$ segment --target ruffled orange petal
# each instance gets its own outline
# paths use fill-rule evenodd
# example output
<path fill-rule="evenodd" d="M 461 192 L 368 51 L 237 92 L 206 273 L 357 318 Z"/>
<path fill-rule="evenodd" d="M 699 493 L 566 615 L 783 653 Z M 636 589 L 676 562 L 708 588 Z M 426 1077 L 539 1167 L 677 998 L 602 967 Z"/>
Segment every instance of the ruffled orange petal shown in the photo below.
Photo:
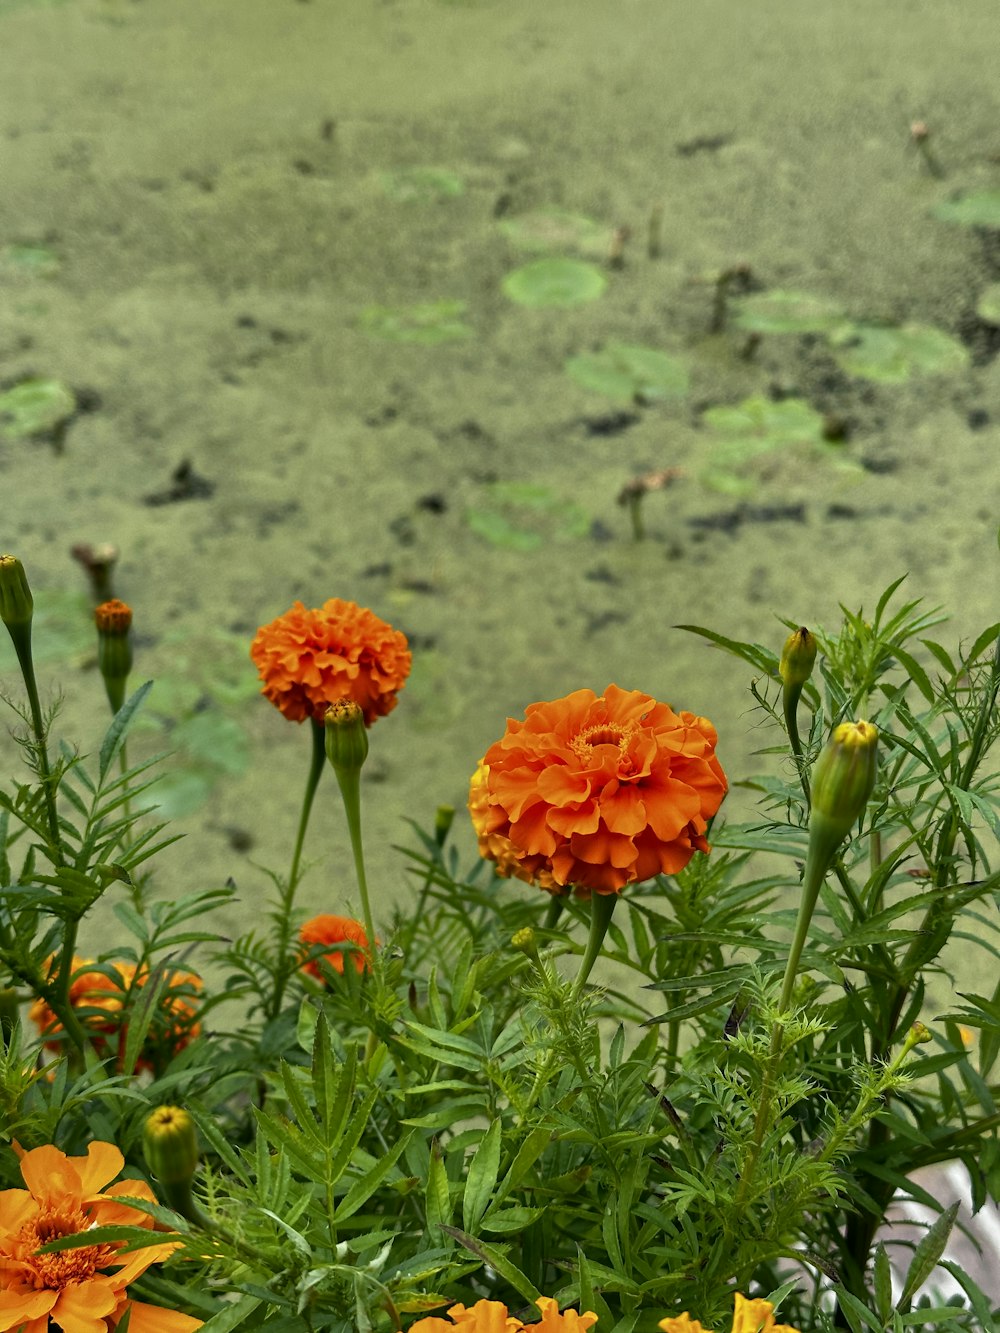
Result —
<path fill-rule="evenodd" d="M 51 1145 L 45 1145 L 24 1154 L 21 1161 L 21 1172 L 26 1185 L 32 1196 L 41 1203 L 53 1199 L 82 1201 L 83 1191 L 80 1176 L 72 1162 L 63 1152 Z"/>
<path fill-rule="evenodd" d="M 56 1320 L 64 1333 L 106 1333 L 107 1327 L 106 1318 L 117 1308 L 118 1296 L 114 1286 L 118 1279 L 96 1277 L 79 1282 L 69 1282 L 59 1291 L 57 1300 L 51 1312 L 52 1318 Z"/>
<path fill-rule="evenodd" d="M 666 1318 L 660 1321 L 658 1327 L 665 1333 L 712 1333 L 712 1331 L 704 1329 L 699 1321 L 691 1319 L 686 1311 L 678 1316 Z"/>
<path fill-rule="evenodd" d="M 132 1310 L 128 1333 L 189 1333 L 201 1327 L 204 1321 L 180 1312 L 170 1310 L 139 1301 L 131 1301 L 126 1308 Z"/>
<path fill-rule="evenodd" d="M 524 1326 L 531 1329 L 537 1328 L 543 1333 L 584 1333 L 598 1321 L 598 1316 L 593 1312 L 580 1313 L 572 1309 L 567 1309 L 560 1314 L 557 1303 L 554 1298 L 541 1297 L 535 1302 L 541 1312 L 542 1317 L 537 1323 Z"/>
<path fill-rule="evenodd" d="M 82 1192 L 85 1198 L 95 1195 L 120 1173 L 124 1165 L 124 1157 L 116 1146 L 105 1142 L 95 1141 L 88 1145 L 86 1156 L 69 1158 L 80 1179 Z"/>
<path fill-rule="evenodd" d="M 37 1204 L 28 1191 L 19 1189 L 0 1190 L 0 1234 L 17 1232 L 26 1220 L 37 1212 Z"/>
<path fill-rule="evenodd" d="M 43 1321 L 43 1327 L 47 1326 L 48 1314 L 56 1303 L 58 1292 L 46 1289 L 38 1290 L 19 1284 L 6 1286 L 0 1293 L 0 1319 L 5 1329 L 17 1329 L 24 1323 L 36 1320 Z"/>
<path fill-rule="evenodd" d="M 481 1299 L 472 1307 L 466 1307 L 461 1304 L 451 1307 L 448 1312 L 455 1325 L 466 1333 L 518 1333 L 522 1326 L 519 1320 L 508 1314 L 507 1307 L 500 1302 Z"/>

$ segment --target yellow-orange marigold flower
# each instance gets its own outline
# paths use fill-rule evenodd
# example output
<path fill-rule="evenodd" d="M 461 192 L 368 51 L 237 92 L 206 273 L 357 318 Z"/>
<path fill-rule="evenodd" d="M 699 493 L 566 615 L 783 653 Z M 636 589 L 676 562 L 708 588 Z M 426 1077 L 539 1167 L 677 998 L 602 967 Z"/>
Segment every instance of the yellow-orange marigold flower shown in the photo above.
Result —
<path fill-rule="evenodd" d="M 70 1003 L 104 1059 L 115 1053 L 124 1054 L 129 1002 L 138 1003 L 138 993 L 159 971 L 138 970 L 134 964 L 122 962 L 111 963 L 107 972 L 93 970 L 93 959 L 74 958 L 69 994 Z M 164 986 L 137 1061 L 137 1068 L 159 1070 L 200 1033 L 196 998 L 202 989 L 202 981 L 195 973 L 168 968 L 164 972 Z M 49 1048 L 59 1050 L 62 1025 L 44 998 L 36 998 L 29 1012 Z"/>
<path fill-rule="evenodd" d="M 490 815 L 490 802 L 488 784 L 489 769 L 485 763 L 480 762 L 470 782 L 468 808 L 477 836 L 479 850 L 481 857 L 494 861 L 497 874 L 504 878 L 515 877 L 525 882 L 534 883 L 552 893 L 559 894 L 562 890 L 555 882 L 550 871 L 542 867 L 533 875 L 520 860 L 516 849 L 510 838 L 501 833 L 489 831 Z"/>
<path fill-rule="evenodd" d="M 535 1302 L 541 1313 L 541 1320 L 526 1323 L 509 1314 L 506 1306 L 499 1302 L 482 1299 L 469 1308 L 459 1303 L 449 1309 L 447 1318 L 433 1316 L 418 1320 L 410 1328 L 409 1333 L 454 1333 L 457 1328 L 463 1333 L 520 1333 L 525 1329 L 537 1330 L 541 1333 L 586 1333 L 597 1321 L 597 1315 L 591 1312 L 581 1314 L 571 1309 L 559 1312 L 557 1303 L 553 1298 L 541 1297 Z"/>
<path fill-rule="evenodd" d="M 727 791 L 727 781 L 715 753 L 717 734 L 711 723 L 686 711 L 679 713 L 638 691 L 625 691 L 612 683 L 601 697 L 584 688 L 556 701 L 530 704 L 523 721 L 508 719 L 506 734 L 484 754 L 489 809 L 478 817 L 477 832 L 487 838 L 497 835 L 508 839 L 522 868 L 532 880 L 548 870 L 555 884 L 601 893 L 618 893 L 625 885 L 682 870 L 696 850 L 707 851 L 707 821 L 716 813 Z"/>
<path fill-rule="evenodd" d="M 153 1263 L 165 1259 L 176 1246 L 167 1242 L 120 1255 L 121 1243 L 100 1243 L 41 1255 L 38 1248 L 50 1240 L 107 1225 L 153 1226 L 152 1218 L 120 1201 L 121 1195 L 156 1203 L 148 1184 L 132 1179 L 104 1188 L 121 1171 L 125 1159 L 114 1144 L 90 1143 L 86 1156 L 69 1157 L 50 1144 L 22 1154 L 21 1169 L 26 1188 L 0 1191 L 0 1333 L 46 1333 L 54 1323 L 65 1333 L 106 1333 L 130 1310 L 130 1333 L 189 1333 L 203 1324 L 200 1319 L 128 1298 L 127 1287 Z"/>
<path fill-rule="evenodd" d="M 263 683 L 263 692 L 289 720 L 300 722 L 310 717 L 322 725 L 327 707 L 346 697 L 360 705 L 367 726 L 393 709 L 410 670 L 411 656 L 405 636 L 364 607 L 336 598 L 327 601 L 322 608 L 309 610 L 299 600 L 283 615 L 258 630 L 249 651 Z"/>
<path fill-rule="evenodd" d="M 773 1314 L 774 1306 L 769 1302 L 760 1298 L 749 1299 L 736 1292 L 735 1305 L 731 1333 L 800 1333 L 797 1329 L 775 1322 Z M 712 1333 L 711 1329 L 706 1331 L 698 1320 L 692 1320 L 686 1312 L 678 1316 L 667 1318 L 659 1322 L 659 1328 L 665 1333 Z"/>
<path fill-rule="evenodd" d="M 356 920 L 331 914 L 321 914 L 304 923 L 299 932 L 302 943 L 311 953 L 315 945 L 332 945 L 342 943 L 357 944 L 358 949 L 348 951 L 334 950 L 319 957 L 306 958 L 302 965 L 304 971 L 323 981 L 320 965 L 321 958 L 339 973 L 343 975 L 345 955 L 349 957 L 358 973 L 370 966 L 368 955 L 368 939 L 362 924 Z"/>

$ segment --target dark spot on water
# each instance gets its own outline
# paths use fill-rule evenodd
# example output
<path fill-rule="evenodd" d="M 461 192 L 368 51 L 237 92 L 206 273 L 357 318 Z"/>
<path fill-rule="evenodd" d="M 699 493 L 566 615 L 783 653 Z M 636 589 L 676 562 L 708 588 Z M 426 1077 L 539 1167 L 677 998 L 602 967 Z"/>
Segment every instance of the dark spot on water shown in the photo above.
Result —
<path fill-rule="evenodd" d="M 853 520 L 859 517 L 859 511 L 852 506 L 840 503 L 833 503 L 828 506 L 825 513 L 826 518 L 834 520 Z"/>
<path fill-rule="evenodd" d="M 236 826 L 227 826 L 224 830 L 229 844 L 233 851 L 240 853 L 246 853 L 254 847 L 256 841 L 253 833 L 246 829 Z"/>
<path fill-rule="evenodd" d="M 144 497 L 144 503 L 153 507 L 174 503 L 196 498 L 208 498 L 215 492 L 215 483 L 207 480 L 196 472 L 190 460 L 185 459 L 175 469 L 171 475 L 170 484 L 161 491 L 151 493 Z"/>
<path fill-rule="evenodd" d="M 438 493 L 431 493 L 418 498 L 416 502 L 416 508 L 421 511 L 437 515 L 447 512 L 448 506 L 446 499 Z"/>
<path fill-rule="evenodd" d="M 711 135 L 700 135 L 684 141 L 675 142 L 675 150 L 678 156 L 690 157 L 703 152 L 715 152 L 734 141 L 732 132 Z"/>
<path fill-rule="evenodd" d="M 236 327 L 248 329 L 253 329 L 257 327 L 257 321 L 252 315 L 244 313 L 238 316 L 235 321 Z"/>
<path fill-rule="evenodd" d="M 438 590 L 430 581 L 418 578 L 410 578 L 408 577 L 401 580 L 399 586 L 402 590 L 420 594 L 433 594 Z"/>
<path fill-rule="evenodd" d="M 291 164 L 293 169 L 300 174 L 308 176 L 315 174 L 316 168 L 312 162 L 304 158 L 295 158 Z"/>
<path fill-rule="evenodd" d="M 362 577 L 387 577 L 392 574 L 393 565 L 389 562 L 381 562 L 365 567 L 361 572 Z"/>
<path fill-rule="evenodd" d="M 591 522 L 589 530 L 589 538 L 596 543 L 601 544 L 612 542 L 615 538 L 615 534 L 610 528 L 599 519 L 595 518 Z"/>
<path fill-rule="evenodd" d="M 989 425 L 990 421 L 990 414 L 985 408 L 974 408 L 969 411 L 967 415 L 967 425 L 971 430 L 976 431 L 983 429 Z"/>
<path fill-rule="evenodd" d="M 613 586 L 618 586 L 621 582 L 620 578 L 606 565 L 598 565 L 585 572 L 584 578 L 591 582 L 607 584 Z"/>
<path fill-rule="evenodd" d="M 957 330 L 958 336 L 968 349 L 974 366 L 981 366 L 991 363 L 1000 353 L 1000 328 L 982 319 L 973 311 L 966 311 L 960 319 Z"/>
<path fill-rule="evenodd" d="M 627 411 L 616 411 L 593 417 L 585 417 L 580 420 L 589 435 L 602 437 L 611 436 L 624 432 L 641 419 L 639 413 Z"/>
<path fill-rule="evenodd" d="M 409 515 L 399 515 L 388 524 L 389 530 L 401 546 L 410 546 L 414 543 L 416 536 L 412 520 Z"/>
<path fill-rule="evenodd" d="M 687 522 L 690 526 L 706 531 L 719 531 L 732 534 L 737 531 L 744 523 L 805 522 L 806 518 L 805 504 L 800 503 L 788 505 L 770 505 L 762 506 L 742 505 L 734 509 L 706 515 L 698 515 L 687 518 Z"/>
<path fill-rule="evenodd" d="M 893 457 L 880 458 L 864 457 L 859 460 L 862 467 L 868 472 L 874 475 L 886 475 L 896 472 L 899 467 L 899 461 Z"/>
<path fill-rule="evenodd" d="M 610 609 L 587 617 L 585 628 L 588 635 L 596 632 L 614 624 L 626 624 L 629 618 L 626 613 Z"/>
<path fill-rule="evenodd" d="M 103 406 L 103 399 L 98 390 L 88 386 L 79 387 L 73 386 L 73 392 L 76 398 L 78 412 L 82 414 L 89 414 L 100 410 Z"/>

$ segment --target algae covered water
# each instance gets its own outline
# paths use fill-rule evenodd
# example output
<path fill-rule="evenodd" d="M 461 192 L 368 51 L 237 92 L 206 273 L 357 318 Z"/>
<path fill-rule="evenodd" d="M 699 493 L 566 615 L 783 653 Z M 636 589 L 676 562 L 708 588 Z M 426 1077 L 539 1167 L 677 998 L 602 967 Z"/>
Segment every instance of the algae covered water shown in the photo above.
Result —
<path fill-rule="evenodd" d="M 760 743 L 745 669 L 674 625 L 690 623 L 780 646 L 784 619 L 830 626 L 908 571 L 908 593 L 951 608 L 950 642 L 995 621 L 998 502 L 1000 175 L 993 0 L 969 0 L 952 13 L 926 0 L 836 4 L 563 0 L 448 3 L 443 0 L 0 0 L 0 431 L 1 545 L 22 557 L 35 588 L 42 683 L 64 689 L 63 732 L 93 751 L 106 722 L 75 542 L 117 544 L 116 590 L 136 611 L 136 681 L 157 680 L 132 752 L 172 751 L 161 799 L 190 837 L 161 856 L 155 891 L 170 895 L 235 879 L 247 906 L 219 927 L 242 931 L 269 891 L 261 864 L 285 871 L 309 758 L 308 737 L 261 699 L 247 650 L 256 627 L 300 600 L 354 599 L 406 631 L 415 667 L 396 711 L 374 728 L 364 793 L 374 889 L 384 905 L 409 890 L 392 842 L 413 841 L 406 817 L 430 826 L 439 802 L 462 807 L 476 760 L 525 704 L 613 681 L 711 717 L 731 776 L 742 776 Z M 338 911 L 354 894 L 343 822 L 331 781 L 316 806 L 303 906 Z M 668 474 L 640 498 L 644 538 L 636 541 L 626 496 L 636 478 Z M 13 653 L 1 647 L 0 671 L 13 684 Z"/>

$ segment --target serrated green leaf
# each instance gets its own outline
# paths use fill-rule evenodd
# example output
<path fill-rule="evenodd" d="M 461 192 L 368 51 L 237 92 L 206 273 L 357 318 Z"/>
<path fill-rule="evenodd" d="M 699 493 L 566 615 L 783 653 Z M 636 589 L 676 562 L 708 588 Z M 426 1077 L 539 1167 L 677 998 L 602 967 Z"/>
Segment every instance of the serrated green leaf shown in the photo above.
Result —
<path fill-rule="evenodd" d="M 914 1295 L 932 1273 L 945 1249 L 956 1219 L 960 1204 L 956 1201 L 938 1217 L 916 1246 L 904 1282 L 898 1305 L 901 1309 L 907 1306 Z"/>
<path fill-rule="evenodd" d="M 99 772 L 102 785 L 107 776 L 109 768 L 116 758 L 125 739 L 128 728 L 134 716 L 146 698 L 152 686 L 152 681 L 147 681 L 132 694 L 115 716 L 102 742 L 99 760 Z"/>
<path fill-rule="evenodd" d="M 496 1186 L 499 1168 L 501 1147 L 501 1122 L 498 1117 L 492 1123 L 480 1141 L 468 1168 L 463 1196 L 463 1225 L 466 1232 L 475 1233 L 489 1204 Z"/>

